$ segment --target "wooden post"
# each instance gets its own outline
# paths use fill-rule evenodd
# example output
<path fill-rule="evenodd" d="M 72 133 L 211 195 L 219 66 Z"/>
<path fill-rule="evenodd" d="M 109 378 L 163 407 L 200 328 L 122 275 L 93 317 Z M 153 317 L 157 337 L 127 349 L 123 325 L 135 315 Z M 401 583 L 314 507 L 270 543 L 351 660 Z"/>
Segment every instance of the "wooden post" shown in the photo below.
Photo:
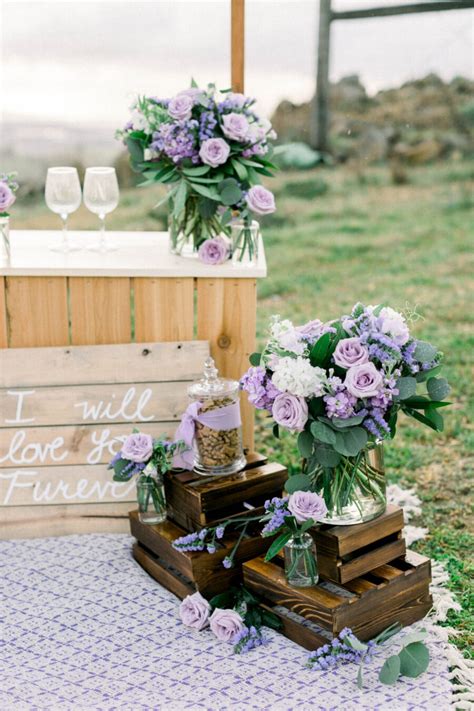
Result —
<path fill-rule="evenodd" d="M 231 0 L 231 83 L 233 91 L 242 93 L 244 90 L 244 65 L 245 43 L 244 37 L 245 33 L 245 0 Z"/>
<path fill-rule="evenodd" d="M 311 145 L 321 151 L 329 151 L 329 66 L 330 44 L 331 0 L 320 0 L 319 26 L 317 56 L 317 76 L 315 97 L 312 103 L 311 112 L 310 137 Z"/>

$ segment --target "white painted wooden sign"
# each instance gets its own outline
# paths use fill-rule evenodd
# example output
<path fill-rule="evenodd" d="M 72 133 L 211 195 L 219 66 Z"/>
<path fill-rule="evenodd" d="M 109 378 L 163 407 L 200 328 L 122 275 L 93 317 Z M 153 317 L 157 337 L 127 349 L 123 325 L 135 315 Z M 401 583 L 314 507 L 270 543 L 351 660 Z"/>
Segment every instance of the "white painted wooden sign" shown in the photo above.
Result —
<path fill-rule="evenodd" d="M 106 464 L 120 448 L 123 440 L 135 427 L 154 436 L 173 435 L 180 417 L 187 403 L 186 391 L 190 381 L 199 377 L 210 346 L 202 340 L 178 343 L 163 343 L 0 350 L 0 538 L 14 538 L 103 531 L 114 532 L 128 530 L 127 512 L 135 506 L 135 482 L 114 483 Z"/>

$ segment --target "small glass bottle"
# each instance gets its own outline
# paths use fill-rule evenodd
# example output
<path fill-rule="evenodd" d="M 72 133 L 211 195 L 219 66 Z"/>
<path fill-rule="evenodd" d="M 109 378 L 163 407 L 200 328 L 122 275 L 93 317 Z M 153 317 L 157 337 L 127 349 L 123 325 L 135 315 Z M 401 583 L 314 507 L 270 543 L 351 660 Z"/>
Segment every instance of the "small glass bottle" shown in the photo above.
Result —
<path fill-rule="evenodd" d="M 245 225 L 242 221 L 231 223 L 232 237 L 232 262 L 234 266 L 255 267 L 258 263 L 259 246 L 260 234 L 259 223 L 253 220 L 250 225 Z"/>
<path fill-rule="evenodd" d="M 9 232 L 10 224 L 10 219 L 8 215 L 0 215 L 0 256 L 9 261 L 10 257 L 10 236 Z"/>
<path fill-rule="evenodd" d="M 284 547 L 285 573 L 288 584 L 295 587 L 308 587 L 316 585 L 318 581 L 318 571 L 314 543 L 312 537 L 307 533 L 301 533 L 293 536 Z"/>
<path fill-rule="evenodd" d="M 137 497 L 139 516 L 139 520 L 143 523 L 152 525 L 160 523 L 166 520 L 167 514 L 166 502 L 163 478 L 162 474 L 149 464 L 139 476 L 137 480 Z"/>
<path fill-rule="evenodd" d="M 191 401 L 200 403 L 198 419 L 195 423 L 194 452 L 194 469 L 197 473 L 208 476 L 213 475 L 217 476 L 234 474 L 245 468 L 246 462 L 242 445 L 242 432 L 240 412 L 239 382 L 218 377 L 218 371 L 212 358 L 207 358 L 204 364 L 204 378 L 188 387 L 188 394 Z"/>

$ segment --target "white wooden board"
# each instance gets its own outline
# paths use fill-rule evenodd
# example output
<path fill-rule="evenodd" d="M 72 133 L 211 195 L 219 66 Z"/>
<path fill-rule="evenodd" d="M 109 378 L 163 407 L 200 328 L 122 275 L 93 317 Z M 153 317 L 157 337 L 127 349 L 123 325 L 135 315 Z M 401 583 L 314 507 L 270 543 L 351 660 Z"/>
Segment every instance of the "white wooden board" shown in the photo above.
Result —
<path fill-rule="evenodd" d="M 113 523 L 111 531 L 128 530 L 127 511 L 136 506 L 135 483 L 115 483 L 106 466 L 125 438 L 135 427 L 154 436 L 173 436 L 179 418 L 187 405 L 187 386 L 200 375 L 210 347 L 204 340 L 178 343 L 158 343 L 56 348 L 10 349 L 0 350 L 0 538 L 24 537 L 107 530 L 106 519 Z"/>

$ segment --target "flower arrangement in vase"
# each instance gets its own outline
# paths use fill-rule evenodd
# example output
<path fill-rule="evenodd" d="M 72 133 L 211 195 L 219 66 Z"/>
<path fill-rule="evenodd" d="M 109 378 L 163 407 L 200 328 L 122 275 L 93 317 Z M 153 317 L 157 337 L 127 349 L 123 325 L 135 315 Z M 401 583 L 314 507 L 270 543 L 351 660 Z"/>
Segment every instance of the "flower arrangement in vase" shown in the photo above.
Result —
<path fill-rule="evenodd" d="M 15 203 L 16 199 L 15 193 L 18 189 L 19 185 L 16 181 L 16 173 L 0 174 L 0 237 L 1 247 L 8 259 L 10 256 L 9 221 L 10 215 L 7 210 Z"/>
<path fill-rule="evenodd" d="M 276 136 L 268 120 L 260 118 L 254 111 L 254 99 L 229 90 L 218 93 L 212 83 L 202 90 L 192 81 L 192 86 L 169 99 L 141 96 L 133 105 L 131 118 L 123 130 L 117 132 L 129 150 L 133 169 L 143 174 L 146 180 L 140 185 L 165 184 L 170 189 L 163 201 L 170 201 L 170 236 L 172 252 L 186 256 L 197 253 L 202 261 L 209 264 L 220 264 L 232 255 L 228 239 L 237 220 L 241 227 L 237 234 L 237 247 L 243 259 L 250 254 L 251 262 L 255 253 L 255 233 L 251 215 L 264 215 L 275 211 L 274 195 L 260 184 L 262 176 L 271 176 L 276 168 L 269 159 L 272 152 L 271 142 Z"/>
<path fill-rule="evenodd" d="M 174 459 L 186 448 L 184 442 L 178 441 L 172 442 L 165 439 L 157 439 L 148 434 L 140 433 L 137 429 L 124 440 L 120 451 L 113 458 L 107 468 L 114 470 L 113 479 L 118 482 L 128 482 L 136 475 L 137 497 L 140 522 L 150 524 L 162 523 L 166 518 L 167 513 L 164 486 L 164 474 L 172 468 Z"/>
<path fill-rule="evenodd" d="M 302 326 L 294 326 L 292 322 L 275 317 L 270 328 L 270 337 L 262 353 L 251 356 L 252 366 L 240 381 L 255 408 L 268 411 L 274 421 L 274 433 L 278 438 L 281 429 L 297 434 L 298 448 L 304 462 L 303 473 L 289 477 L 286 487 L 288 494 L 298 490 L 315 491 L 323 496 L 328 510 L 323 522 L 342 525 L 364 522 L 382 514 L 386 507 L 385 482 L 380 442 L 395 437 L 398 414 L 402 412 L 437 431 L 443 430 L 443 419 L 439 410 L 448 404 L 444 400 L 450 389 L 446 379 L 436 377 L 441 367 L 442 353 L 429 343 L 413 339 L 404 315 L 387 306 L 367 306 L 357 303 L 349 315 L 325 323 L 314 320 Z M 417 391 L 419 387 L 426 388 L 421 395 Z"/>

